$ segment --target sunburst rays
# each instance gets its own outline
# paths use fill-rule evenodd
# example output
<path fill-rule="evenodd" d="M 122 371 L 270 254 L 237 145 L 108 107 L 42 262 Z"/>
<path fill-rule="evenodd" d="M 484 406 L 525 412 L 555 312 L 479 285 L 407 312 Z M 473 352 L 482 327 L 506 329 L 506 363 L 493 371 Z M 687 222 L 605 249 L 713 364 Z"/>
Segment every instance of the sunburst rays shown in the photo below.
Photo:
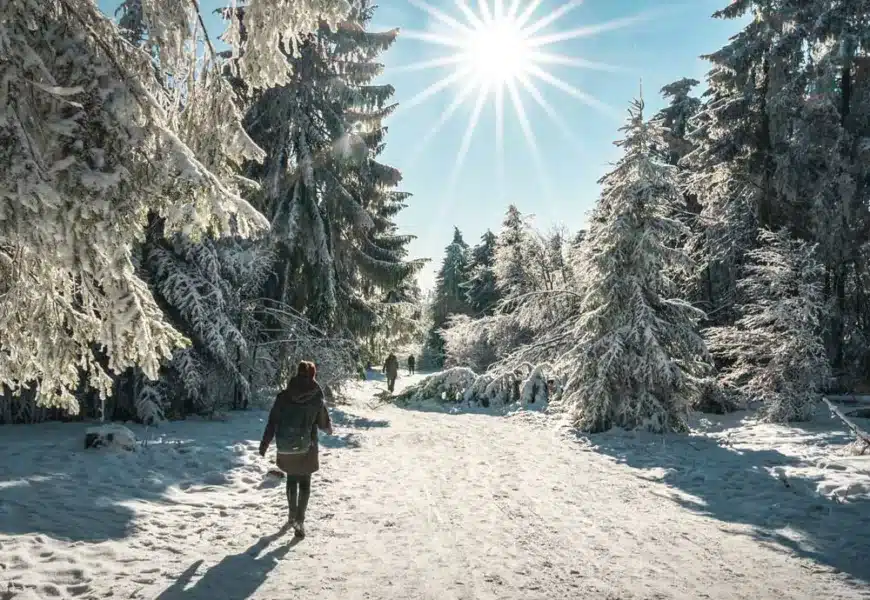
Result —
<path fill-rule="evenodd" d="M 400 111 L 407 111 L 448 88 L 456 90 L 454 97 L 418 144 L 410 159 L 415 161 L 424 149 L 464 104 L 471 104 L 471 111 L 446 183 L 447 202 L 442 204 L 443 212 L 449 209 L 455 187 L 484 111 L 491 99 L 495 119 L 496 181 L 499 196 L 503 195 L 505 188 L 505 121 L 510 119 L 516 122 L 531 156 L 540 186 L 549 201 L 551 186 L 545 171 L 545 162 L 524 99 L 529 97 L 575 148 L 579 147 L 579 141 L 560 112 L 545 98 L 542 88 L 549 87 L 610 118 L 621 120 L 621 113 L 586 91 L 554 74 L 553 67 L 615 72 L 622 71 L 623 67 L 561 53 L 556 48 L 556 44 L 589 37 L 634 25 L 653 16 L 651 11 L 569 29 L 559 27 L 563 19 L 582 4 L 583 0 L 569 0 L 548 11 L 544 10 L 544 0 L 453 0 L 438 7 L 425 0 L 407 0 L 411 4 L 431 17 L 436 26 L 427 31 L 401 30 L 401 36 L 439 47 L 445 54 L 408 65 L 391 68 L 392 72 L 449 69 L 445 75 L 400 105 Z"/>

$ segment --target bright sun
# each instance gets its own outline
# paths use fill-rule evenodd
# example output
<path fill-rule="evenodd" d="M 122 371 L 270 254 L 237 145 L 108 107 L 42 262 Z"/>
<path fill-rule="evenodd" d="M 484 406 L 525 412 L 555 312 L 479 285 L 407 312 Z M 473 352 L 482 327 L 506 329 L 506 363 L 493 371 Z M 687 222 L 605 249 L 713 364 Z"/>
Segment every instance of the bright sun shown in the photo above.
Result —
<path fill-rule="evenodd" d="M 486 24 L 463 40 L 463 47 L 459 53 L 462 57 L 460 64 L 464 63 L 472 68 L 474 77 L 489 84 L 506 84 L 525 72 L 532 56 L 532 49 L 527 43 L 521 28 L 513 20 L 501 19 Z"/>
<path fill-rule="evenodd" d="M 561 0 L 558 7 L 541 10 L 543 16 L 534 15 L 548 0 L 476 0 L 476 10 L 469 4 L 475 0 L 451 0 L 457 12 L 451 14 L 422 0 L 407 0 L 436 20 L 436 27 L 429 31 L 400 30 L 403 37 L 434 44 L 448 49 L 449 53 L 437 58 L 391 69 L 392 72 L 450 68 L 443 76 L 409 100 L 401 103 L 400 110 L 407 111 L 444 89 L 453 88 L 457 94 L 417 147 L 417 154 L 466 101 L 471 100 L 473 108 L 446 189 L 451 193 L 487 101 L 491 98 L 495 116 L 495 139 L 500 179 L 504 179 L 504 138 L 505 104 L 509 102 L 532 155 L 542 184 L 546 184 L 543 163 L 521 93 L 525 93 L 572 142 L 576 142 L 565 122 L 539 89 L 540 84 L 546 84 L 603 113 L 621 120 L 620 113 L 548 70 L 552 65 L 617 72 L 621 68 L 570 55 L 547 51 L 552 45 L 628 26 L 651 17 L 650 13 L 632 15 L 602 23 L 567 29 L 556 29 L 559 20 L 582 4 L 582 0 Z"/>

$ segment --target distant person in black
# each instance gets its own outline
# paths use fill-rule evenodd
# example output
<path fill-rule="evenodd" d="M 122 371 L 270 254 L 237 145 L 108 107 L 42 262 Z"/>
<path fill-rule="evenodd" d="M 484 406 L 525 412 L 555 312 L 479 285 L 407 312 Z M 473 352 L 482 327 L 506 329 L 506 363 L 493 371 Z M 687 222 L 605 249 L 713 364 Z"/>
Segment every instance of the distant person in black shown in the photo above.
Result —
<path fill-rule="evenodd" d="M 408 370 L 410 375 L 413 375 L 415 372 L 415 359 L 414 355 L 410 355 L 407 360 Z"/>

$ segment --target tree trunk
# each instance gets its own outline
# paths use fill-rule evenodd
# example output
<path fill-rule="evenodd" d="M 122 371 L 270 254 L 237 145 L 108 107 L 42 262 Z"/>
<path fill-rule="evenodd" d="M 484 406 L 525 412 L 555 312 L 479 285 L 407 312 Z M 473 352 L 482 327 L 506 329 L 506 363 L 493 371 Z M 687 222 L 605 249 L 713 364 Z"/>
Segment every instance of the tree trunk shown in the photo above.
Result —
<path fill-rule="evenodd" d="M 764 56 L 762 63 L 762 78 L 760 94 L 760 104 L 759 111 L 761 120 L 757 140 L 757 147 L 761 157 L 761 175 L 762 179 L 761 196 L 758 206 L 758 219 L 760 227 L 773 228 L 773 218 L 772 177 L 775 167 L 772 152 L 772 146 L 770 122 L 767 103 L 770 83 L 770 56 Z"/>

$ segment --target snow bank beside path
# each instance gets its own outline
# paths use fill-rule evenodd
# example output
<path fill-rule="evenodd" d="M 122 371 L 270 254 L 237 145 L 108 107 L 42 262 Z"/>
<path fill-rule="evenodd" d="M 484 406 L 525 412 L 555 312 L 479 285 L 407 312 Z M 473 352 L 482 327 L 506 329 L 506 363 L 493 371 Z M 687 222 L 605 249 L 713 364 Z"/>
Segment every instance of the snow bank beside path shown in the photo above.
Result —
<path fill-rule="evenodd" d="M 852 456 L 843 451 L 855 440 L 843 423 L 821 404 L 811 422 L 791 425 L 780 425 L 759 422 L 745 412 L 717 421 L 706 419 L 697 423 L 698 430 L 724 446 L 739 452 L 755 452 L 774 449 L 785 457 L 782 464 L 772 468 L 771 473 L 785 483 L 792 480 L 803 481 L 818 494 L 838 502 L 870 502 L 870 455 Z M 866 428 L 870 420 L 854 419 L 861 426 Z M 868 529 L 870 529 L 870 516 L 868 516 Z"/>
<path fill-rule="evenodd" d="M 780 551 L 787 552 L 807 561 L 807 568 L 816 571 L 842 572 L 866 582 L 865 590 L 870 594 L 870 457 L 841 456 L 842 449 L 852 441 L 839 420 L 828 418 L 821 408 L 815 421 L 798 426 L 775 425 L 757 422 L 751 414 L 739 413 L 720 417 L 705 415 L 696 419 L 696 429 L 691 436 L 667 436 L 617 431 L 581 438 L 588 447 L 632 468 L 640 479 L 666 484 L 668 497 L 680 506 L 723 522 L 725 531 L 738 531 Z"/>
<path fill-rule="evenodd" d="M 130 427 L 140 441 L 135 451 L 120 451 L 112 447 L 84 450 L 82 442 L 88 424 L 55 424 L 2 426 L 0 438 L 0 555 L 0 584 L 23 598 L 95 597 L 94 580 L 117 579 L 139 587 L 152 583 L 160 570 L 151 565 L 150 553 L 158 552 L 177 555 L 227 539 L 227 531 L 210 527 L 215 518 L 240 507 L 254 508 L 256 503 L 245 497 L 246 492 L 263 486 L 267 465 L 255 453 L 265 413 L 236 414 L 230 422 L 195 420 L 162 424 L 159 428 Z"/>

